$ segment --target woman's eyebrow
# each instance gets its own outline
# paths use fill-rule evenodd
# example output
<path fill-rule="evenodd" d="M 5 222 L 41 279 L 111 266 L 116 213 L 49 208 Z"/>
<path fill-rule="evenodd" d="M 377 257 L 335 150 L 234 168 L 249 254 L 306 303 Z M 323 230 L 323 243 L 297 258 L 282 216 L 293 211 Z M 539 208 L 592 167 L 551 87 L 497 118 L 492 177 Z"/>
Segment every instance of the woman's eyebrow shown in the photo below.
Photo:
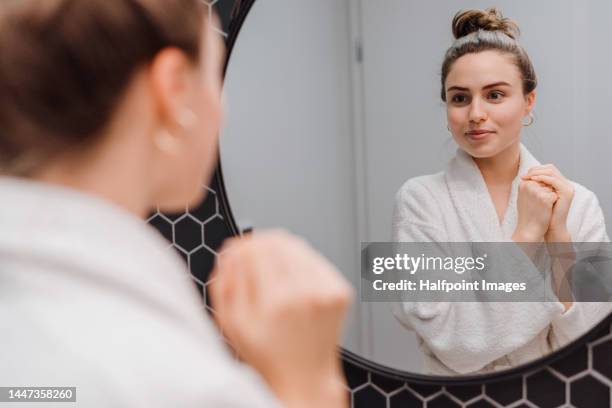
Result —
<path fill-rule="evenodd" d="M 447 92 L 453 91 L 451 90 L 463 91 L 467 91 L 470 89 L 466 88 L 457 86 L 453 86 L 449 88 L 448 87 Z"/>
<path fill-rule="evenodd" d="M 493 83 L 485 86 L 481 89 L 487 89 L 499 86 L 511 86 L 510 84 L 506 82 L 501 81 L 499 82 Z M 447 92 L 449 92 L 453 90 L 462 91 L 468 91 L 469 89 L 464 87 L 454 86 L 447 88 Z"/>
<path fill-rule="evenodd" d="M 510 84 L 506 82 L 501 81 L 499 82 L 498 82 L 484 86 L 482 89 L 488 89 L 493 87 L 504 86 L 511 86 Z"/>

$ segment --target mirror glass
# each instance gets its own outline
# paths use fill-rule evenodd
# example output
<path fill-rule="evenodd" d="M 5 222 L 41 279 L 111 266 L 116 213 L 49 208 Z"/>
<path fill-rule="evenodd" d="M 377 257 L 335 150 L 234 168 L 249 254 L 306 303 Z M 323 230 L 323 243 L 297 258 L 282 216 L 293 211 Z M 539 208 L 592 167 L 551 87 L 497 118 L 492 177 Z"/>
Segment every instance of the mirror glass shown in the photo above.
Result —
<path fill-rule="evenodd" d="M 419 189 L 438 190 L 440 178 L 426 178 L 404 191 L 401 200 L 413 200 L 431 218 L 392 220 L 398 192 L 410 178 L 447 171 L 448 161 L 458 156 L 458 146 L 449 129 L 478 123 L 504 130 L 504 111 L 478 113 L 478 107 L 466 116 L 447 117 L 447 104 L 441 100 L 441 67 L 446 50 L 452 45 L 451 20 L 460 9 L 483 9 L 494 6 L 518 23 L 521 31 L 520 42 L 531 59 L 538 78 L 533 121 L 526 115 L 520 132 L 521 144 L 539 163 L 553 163 L 563 176 L 584 186 L 573 198 L 583 206 L 572 217 L 588 207 L 595 218 L 591 227 L 598 237 L 581 235 L 581 240 L 608 239 L 599 215 L 612 220 L 612 190 L 610 186 L 612 139 L 609 110 L 612 106 L 612 58 L 610 52 L 612 1 L 540 0 L 536 2 L 489 1 L 344 0 L 257 0 L 245 21 L 231 55 L 225 81 L 228 115 L 220 140 L 221 164 L 231 209 L 240 229 L 282 227 L 303 236 L 335 263 L 357 290 L 357 300 L 348 318 L 342 346 L 381 365 L 416 373 L 435 375 L 469 375 L 509 369 L 548 354 L 564 343 L 549 323 L 543 324 L 534 316 L 547 312 L 527 304 L 480 304 L 480 310 L 454 309 L 453 314 L 442 311 L 449 304 L 429 303 L 427 308 L 414 311 L 424 323 L 415 329 L 399 319 L 393 303 L 359 301 L 361 242 L 388 242 L 401 233 L 402 222 L 437 231 L 455 221 L 443 198 L 420 202 Z M 455 85 L 469 88 L 452 106 L 456 113 L 471 104 L 492 104 L 500 96 L 478 90 L 483 81 L 478 60 L 472 64 L 463 64 L 463 74 L 454 77 Z M 492 199 L 481 186 L 468 185 L 464 217 L 476 224 L 498 219 Z M 609 313 L 605 302 L 588 309 L 588 318 L 581 320 L 576 313 L 565 316 L 566 341 L 583 333 Z M 508 237 L 508 231 L 500 235 L 457 232 L 451 226 L 440 235 L 449 241 L 498 241 Z M 516 196 L 510 195 L 505 220 L 516 216 Z M 483 327 L 482 323 L 493 315 L 497 323 Z M 473 134 L 465 139 L 476 143 L 480 138 Z M 501 89 L 503 97 L 517 90 Z M 481 120 L 468 115 L 492 115 Z M 465 166 L 472 158 L 461 156 Z"/>

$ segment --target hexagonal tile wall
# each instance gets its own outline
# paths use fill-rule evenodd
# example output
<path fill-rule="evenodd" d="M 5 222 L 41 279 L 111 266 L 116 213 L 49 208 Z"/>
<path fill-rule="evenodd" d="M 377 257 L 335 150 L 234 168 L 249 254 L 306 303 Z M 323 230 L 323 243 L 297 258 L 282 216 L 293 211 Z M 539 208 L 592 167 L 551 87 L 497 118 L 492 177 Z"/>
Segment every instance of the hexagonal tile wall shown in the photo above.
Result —
<path fill-rule="evenodd" d="M 612 316 L 609 316 L 598 331 L 588 334 L 581 345 L 547 366 L 517 374 L 513 377 L 493 380 L 483 379 L 481 384 L 461 384 L 425 383 L 399 379 L 384 370 L 370 369 L 368 362 L 350 361 L 346 355 L 343 364 L 352 406 L 373 408 L 428 407 L 554 407 L 558 406 L 577 407 L 610 407 L 612 388 L 612 339 L 611 328 Z M 205 288 L 208 276 L 213 266 L 217 251 L 223 240 L 232 235 L 232 230 L 226 210 L 220 173 L 217 172 L 210 187 L 206 187 L 208 195 L 205 201 L 197 208 L 187 209 L 181 214 L 164 214 L 159 211 L 151 215 L 147 221 L 156 228 L 169 242 L 169 250 L 176 250 L 182 255 L 195 283 L 201 290 Z M 232 32 L 228 34 L 231 17 L 240 15 L 236 6 L 247 7 L 252 0 L 200 0 L 208 7 L 216 9 L 221 21 L 218 25 L 215 20 L 211 19 L 211 30 L 231 42 L 242 21 L 232 21 Z M 214 312 L 207 304 L 206 310 Z"/>

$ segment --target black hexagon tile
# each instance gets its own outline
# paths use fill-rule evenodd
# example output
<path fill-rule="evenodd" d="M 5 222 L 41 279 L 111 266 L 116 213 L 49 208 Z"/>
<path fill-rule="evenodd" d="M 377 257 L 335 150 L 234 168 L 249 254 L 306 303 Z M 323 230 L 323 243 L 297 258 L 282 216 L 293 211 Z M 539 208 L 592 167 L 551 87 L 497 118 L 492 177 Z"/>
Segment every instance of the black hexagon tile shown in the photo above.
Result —
<path fill-rule="evenodd" d="M 423 407 L 424 402 L 407 389 L 403 389 L 398 392 L 394 393 L 390 398 L 390 408 L 402 408 Z"/>
<path fill-rule="evenodd" d="M 381 406 L 386 406 L 386 396 L 379 390 L 375 388 L 370 384 L 369 384 L 353 392 L 353 406 L 360 408 L 365 408 Z"/>
<path fill-rule="evenodd" d="M 185 216 L 174 223 L 175 231 L 175 241 L 174 243 L 186 252 L 189 253 L 201 246 L 203 242 L 203 233 L 202 224 L 190 215 Z"/>
<path fill-rule="evenodd" d="M 206 282 L 210 273 L 212 270 L 214 265 L 215 257 L 207 248 L 203 247 L 190 254 L 190 267 L 192 276 L 202 282 Z"/>
<path fill-rule="evenodd" d="M 557 407 L 565 403 L 566 401 L 565 395 L 566 383 L 554 375 L 549 371 L 545 369 L 537 372 L 531 375 L 527 378 L 527 399 L 541 408 L 552 408 Z"/>
<path fill-rule="evenodd" d="M 609 379 L 612 379 L 612 338 L 593 346 L 592 349 L 592 361 L 593 369 Z"/>
<path fill-rule="evenodd" d="M 204 224 L 204 237 L 205 245 L 212 250 L 215 251 L 219 250 L 224 240 L 230 236 L 231 236 L 230 230 L 225 220 L 218 216 L 211 219 Z"/>
<path fill-rule="evenodd" d="M 608 386 L 592 376 L 588 375 L 573 381 L 570 386 L 571 394 L 571 404 L 577 408 L 608 407 L 610 407 L 610 389 Z"/>
<path fill-rule="evenodd" d="M 483 390 L 481 385 L 462 385 L 460 386 L 446 386 L 445 388 L 447 392 L 455 397 L 460 400 L 464 402 L 471 400 L 481 395 Z"/>
<path fill-rule="evenodd" d="M 588 368 L 588 350 L 586 345 L 574 351 L 565 357 L 550 365 L 554 370 L 559 373 L 566 377 L 570 377 L 579 373 L 580 373 Z"/>
<path fill-rule="evenodd" d="M 368 372 L 350 363 L 351 362 L 344 361 L 343 364 L 344 371 L 346 378 L 348 387 L 353 390 L 368 382 Z"/>
<path fill-rule="evenodd" d="M 523 395 L 523 381 L 521 377 L 517 377 L 512 379 L 503 381 L 493 382 L 485 384 L 485 394 L 491 399 L 502 405 L 509 405 L 521 399 Z"/>

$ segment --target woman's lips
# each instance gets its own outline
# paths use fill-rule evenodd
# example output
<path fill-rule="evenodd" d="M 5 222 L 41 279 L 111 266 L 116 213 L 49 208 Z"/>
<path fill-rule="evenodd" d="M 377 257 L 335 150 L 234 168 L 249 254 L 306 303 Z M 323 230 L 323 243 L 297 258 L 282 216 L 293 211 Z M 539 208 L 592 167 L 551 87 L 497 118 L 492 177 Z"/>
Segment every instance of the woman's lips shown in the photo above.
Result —
<path fill-rule="evenodd" d="M 474 130 L 465 133 L 467 137 L 473 140 L 480 140 L 485 138 L 490 134 L 494 133 L 493 131 L 487 130 Z"/>

